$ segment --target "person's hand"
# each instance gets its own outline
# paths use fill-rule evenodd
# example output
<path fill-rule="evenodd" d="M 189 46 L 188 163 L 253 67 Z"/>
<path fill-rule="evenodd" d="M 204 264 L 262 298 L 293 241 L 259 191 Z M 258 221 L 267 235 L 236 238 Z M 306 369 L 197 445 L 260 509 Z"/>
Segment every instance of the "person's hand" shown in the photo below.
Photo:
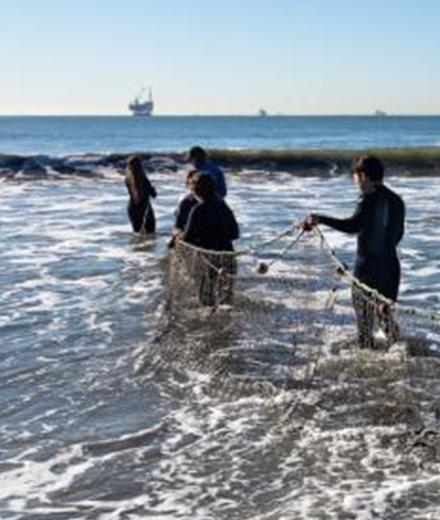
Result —
<path fill-rule="evenodd" d="M 301 224 L 302 230 L 307 232 L 312 231 L 314 227 L 318 224 L 319 220 L 318 215 L 312 213 L 307 217 L 306 217 Z"/>
<path fill-rule="evenodd" d="M 183 233 L 179 230 L 178 229 L 174 229 L 170 238 L 167 243 L 169 249 L 171 249 L 175 247 L 177 243 L 180 239 Z"/>

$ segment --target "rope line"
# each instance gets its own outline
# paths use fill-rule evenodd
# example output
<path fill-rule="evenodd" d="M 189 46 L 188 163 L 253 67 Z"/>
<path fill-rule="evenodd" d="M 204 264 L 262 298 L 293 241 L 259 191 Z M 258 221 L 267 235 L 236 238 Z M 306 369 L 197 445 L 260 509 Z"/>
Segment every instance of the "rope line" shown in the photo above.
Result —
<path fill-rule="evenodd" d="M 181 244 L 185 247 L 194 251 L 195 252 L 208 254 L 214 256 L 228 256 L 235 257 L 247 255 L 257 252 L 291 234 L 299 229 L 299 223 L 295 223 L 284 230 L 278 234 L 274 237 L 255 246 L 251 246 L 240 250 L 232 251 L 218 251 L 205 249 L 190 243 L 179 240 L 179 244 Z"/>
<path fill-rule="evenodd" d="M 387 298 L 380 293 L 375 289 L 360 281 L 348 268 L 345 263 L 341 261 L 319 227 L 315 226 L 312 231 L 314 235 L 319 241 L 323 250 L 326 251 L 330 258 L 340 271 L 348 280 L 350 284 L 355 286 L 362 290 L 371 300 L 385 304 L 391 309 L 413 316 L 418 316 L 440 324 L 440 313 L 430 311 L 426 311 L 417 307 L 403 305 Z M 226 257 L 235 258 L 253 253 L 257 253 L 269 245 L 273 244 L 290 235 L 296 231 L 301 230 L 293 238 L 293 240 L 272 260 L 266 265 L 267 269 L 282 258 L 290 250 L 297 244 L 304 234 L 304 230 L 300 228 L 300 223 L 294 223 L 274 237 L 255 246 L 235 251 L 217 251 L 205 249 L 181 240 L 178 243 L 178 247 L 182 247 L 200 254 L 202 261 L 217 273 L 233 279 L 237 275 L 228 273 L 221 267 L 215 266 L 208 258 L 226 256 Z"/>
<path fill-rule="evenodd" d="M 403 313 L 414 316 L 418 316 L 440 323 L 440 314 L 430 311 L 425 311 L 419 308 L 400 304 L 387 298 L 374 289 L 359 280 L 354 274 L 350 272 L 346 265 L 340 260 L 324 235 L 317 225 L 313 230 L 313 232 L 320 241 L 322 247 L 327 252 L 334 263 L 348 279 L 351 284 L 359 288 L 374 299 L 387 305 L 391 308 Z"/>

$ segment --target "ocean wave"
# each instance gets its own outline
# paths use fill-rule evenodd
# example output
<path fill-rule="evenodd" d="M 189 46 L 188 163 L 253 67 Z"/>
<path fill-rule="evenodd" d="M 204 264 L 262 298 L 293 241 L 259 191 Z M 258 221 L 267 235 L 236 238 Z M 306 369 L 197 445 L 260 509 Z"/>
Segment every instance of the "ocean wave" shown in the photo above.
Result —
<path fill-rule="evenodd" d="M 383 160 L 390 173 L 401 176 L 440 176 L 440 146 L 429 148 L 388 148 L 359 151 L 341 149 L 329 150 L 307 149 L 265 150 L 243 149 L 209 150 L 212 159 L 227 170 L 239 172 L 246 171 L 273 173 L 284 172 L 299 176 L 317 176 L 330 177 L 349 172 L 353 157 L 361 153 L 373 153 Z M 68 177 L 106 177 L 110 172 L 122 173 L 130 153 L 114 153 L 106 154 L 95 153 L 61 156 L 33 155 L 29 156 L 0 154 L 0 178 L 29 180 L 40 179 L 56 179 Z M 170 173 L 185 167 L 185 154 L 181 152 L 157 153 L 142 152 L 137 154 L 141 159 L 147 172 Z"/>

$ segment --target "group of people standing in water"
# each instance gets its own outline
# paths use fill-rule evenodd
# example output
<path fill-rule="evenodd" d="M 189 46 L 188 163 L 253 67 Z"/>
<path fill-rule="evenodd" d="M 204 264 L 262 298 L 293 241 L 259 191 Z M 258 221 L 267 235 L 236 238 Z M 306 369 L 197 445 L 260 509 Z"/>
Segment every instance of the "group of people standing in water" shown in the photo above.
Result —
<path fill-rule="evenodd" d="M 316 225 L 321 224 L 346 233 L 357 235 L 357 250 L 354 274 L 360 282 L 375 290 L 387 300 L 393 302 L 397 299 L 400 280 L 400 264 L 396 248 L 404 235 L 405 205 L 401 198 L 384 184 L 384 167 L 380 160 L 373 156 L 368 155 L 355 158 L 352 167 L 353 179 L 360 191 L 360 197 L 353 215 L 345 220 L 314 213 L 305 218 L 301 224 L 303 231 L 311 231 Z M 226 182 L 222 170 L 207 160 L 206 152 L 200 146 L 194 146 L 188 153 L 189 168 L 186 181 L 187 193 L 181 200 L 176 211 L 174 228 L 169 244 L 171 248 L 178 239 L 207 250 L 218 251 L 233 251 L 233 241 L 239 237 L 239 228 L 233 213 L 224 200 L 227 194 Z M 131 157 L 127 162 L 126 183 L 130 197 L 128 208 L 129 217 L 135 232 L 152 233 L 155 229 L 155 218 L 150 199 L 156 197 L 156 191 L 147 178 L 139 158 Z M 358 324 L 358 341 L 361 348 L 375 348 L 374 329 L 375 320 L 380 319 L 385 325 L 385 331 L 389 344 L 397 339 L 398 329 L 386 305 L 370 306 L 363 295 L 353 290 L 353 302 Z"/>
<path fill-rule="evenodd" d="M 170 248 L 179 239 L 207 250 L 220 251 L 233 251 L 233 241 L 239 237 L 239 229 L 234 214 L 224 200 L 227 194 L 227 188 L 223 172 L 217 165 L 208 161 L 205 149 L 195 145 L 188 153 L 189 168 L 187 173 L 186 182 L 187 193 L 180 201 L 176 210 L 174 227 L 169 244 Z M 125 181 L 129 193 L 128 214 L 134 231 L 140 233 L 153 233 L 155 229 L 155 216 L 150 200 L 158 195 L 142 167 L 141 160 L 137 156 L 133 156 L 128 159 Z"/>

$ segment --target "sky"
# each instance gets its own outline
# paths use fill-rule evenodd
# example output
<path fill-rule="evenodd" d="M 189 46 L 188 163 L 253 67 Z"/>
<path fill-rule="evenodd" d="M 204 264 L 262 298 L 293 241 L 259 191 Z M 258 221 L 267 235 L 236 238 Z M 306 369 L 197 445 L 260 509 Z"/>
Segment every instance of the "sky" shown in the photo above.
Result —
<path fill-rule="evenodd" d="M 143 85 L 152 87 L 157 115 L 254 114 L 262 107 L 272 114 L 298 115 L 333 114 L 369 114 L 378 108 L 393 114 L 440 114 L 440 37 L 438 27 L 440 16 L 440 1 L 436 0 L 0 0 L 0 115 L 87 114 L 128 114 L 127 105 Z"/>

